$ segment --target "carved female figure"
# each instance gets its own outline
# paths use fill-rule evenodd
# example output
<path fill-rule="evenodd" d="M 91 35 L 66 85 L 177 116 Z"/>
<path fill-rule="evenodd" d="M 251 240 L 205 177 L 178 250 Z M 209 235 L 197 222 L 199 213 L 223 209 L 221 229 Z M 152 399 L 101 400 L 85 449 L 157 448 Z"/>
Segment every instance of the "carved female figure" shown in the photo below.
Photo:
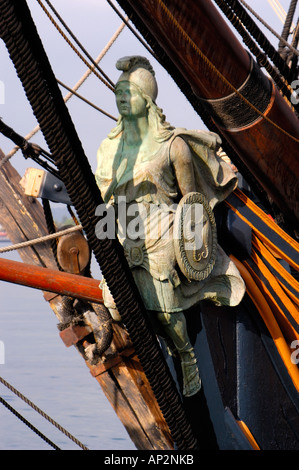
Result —
<path fill-rule="evenodd" d="M 155 103 L 158 91 L 155 74 L 147 59 L 137 56 L 121 58 L 115 66 L 122 72 L 115 87 L 116 102 L 120 115 L 116 126 L 102 143 L 98 151 L 98 162 L 95 177 L 105 202 L 113 206 L 116 210 L 119 227 L 118 237 L 123 246 L 130 267 L 146 308 L 152 318 L 160 322 L 172 348 L 180 356 L 184 381 L 184 395 L 191 396 L 200 389 L 200 379 L 195 355 L 187 333 L 184 312 L 203 299 L 209 299 L 219 304 L 237 305 L 244 295 L 244 284 L 235 266 L 218 246 L 216 259 L 211 274 L 205 279 L 199 281 L 187 278 L 179 268 L 174 247 L 174 223 L 177 204 L 184 195 L 199 192 L 204 195 L 211 209 L 235 188 L 237 180 L 229 166 L 215 155 L 221 141 L 216 134 L 203 131 L 190 131 L 174 128 L 166 122 L 162 111 Z M 102 285 L 104 302 L 114 318 L 119 319 L 114 302 L 104 281 Z M 125 216 L 122 220 L 121 203 L 125 205 Z"/>

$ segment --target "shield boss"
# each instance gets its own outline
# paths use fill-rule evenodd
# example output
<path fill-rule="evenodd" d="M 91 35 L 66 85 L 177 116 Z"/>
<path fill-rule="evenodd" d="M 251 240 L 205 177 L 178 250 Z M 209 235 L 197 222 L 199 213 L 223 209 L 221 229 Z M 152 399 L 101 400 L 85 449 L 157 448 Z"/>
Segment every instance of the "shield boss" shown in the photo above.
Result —
<path fill-rule="evenodd" d="M 204 280 L 209 276 L 214 267 L 217 247 L 217 240 L 216 225 L 213 212 L 204 196 L 200 193 L 196 192 L 192 192 L 184 196 L 181 200 L 176 211 L 174 223 L 174 246 L 177 262 L 183 274 L 190 280 Z"/>

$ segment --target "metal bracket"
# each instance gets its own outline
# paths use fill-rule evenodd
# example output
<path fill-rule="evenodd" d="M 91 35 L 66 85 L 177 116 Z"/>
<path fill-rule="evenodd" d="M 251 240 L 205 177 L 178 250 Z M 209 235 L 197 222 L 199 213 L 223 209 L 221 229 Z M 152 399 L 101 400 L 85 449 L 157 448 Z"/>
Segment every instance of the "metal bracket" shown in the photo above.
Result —
<path fill-rule="evenodd" d="M 66 189 L 62 181 L 50 173 L 46 172 L 45 170 L 33 168 L 28 168 L 25 173 L 21 181 L 21 184 L 23 187 L 27 196 L 39 197 L 45 199 L 47 199 L 53 202 L 62 203 L 69 205 L 72 205 L 71 199 L 69 197 Z"/>

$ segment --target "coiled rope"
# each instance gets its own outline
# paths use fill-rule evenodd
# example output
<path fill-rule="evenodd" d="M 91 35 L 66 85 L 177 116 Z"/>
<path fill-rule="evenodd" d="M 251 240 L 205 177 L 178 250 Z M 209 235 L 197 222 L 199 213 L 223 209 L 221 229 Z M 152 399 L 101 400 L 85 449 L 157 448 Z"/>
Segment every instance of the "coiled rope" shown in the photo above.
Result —
<path fill-rule="evenodd" d="M 100 192 L 67 109 L 64 103 L 52 70 L 31 17 L 27 4 L 24 0 L 0 0 L 0 33 L 5 43 L 32 108 L 40 126 L 59 171 L 85 232 L 90 246 L 100 267 L 124 323 L 128 331 L 141 364 L 148 379 L 172 436 L 179 449 L 197 449 L 197 442 L 185 414 L 180 397 L 157 340 L 148 322 L 143 304 L 121 246 L 116 238 L 99 240 L 95 233 L 95 227 L 99 219 L 95 214 L 97 206 L 103 202 Z"/>
<path fill-rule="evenodd" d="M 34 410 L 70 439 L 71 440 L 84 450 L 90 450 L 76 438 L 65 429 L 31 401 L 14 387 L 1 377 L 0 378 L 0 382 L 22 400 Z M 53 447 L 57 450 L 61 450 L 47 438 L 22 416 L 2 398 L 0 396 L 0 402 L 4 405 L 44 440 Z"/>

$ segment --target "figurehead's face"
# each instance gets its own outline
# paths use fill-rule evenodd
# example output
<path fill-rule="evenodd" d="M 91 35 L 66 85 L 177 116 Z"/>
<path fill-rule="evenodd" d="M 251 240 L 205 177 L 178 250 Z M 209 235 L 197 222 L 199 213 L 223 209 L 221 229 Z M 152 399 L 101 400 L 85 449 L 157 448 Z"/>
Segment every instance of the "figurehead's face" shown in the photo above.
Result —
<path fill-rule="evenodd" d="M 138 89 L 134 84 L 127 81 L 119 81 L 115 88 L 116 102 L 118 110 L 121 116 L 125 118 L 137 118 L 141 117 L 146 116 L 147 112 L 147 103 Z"/>

